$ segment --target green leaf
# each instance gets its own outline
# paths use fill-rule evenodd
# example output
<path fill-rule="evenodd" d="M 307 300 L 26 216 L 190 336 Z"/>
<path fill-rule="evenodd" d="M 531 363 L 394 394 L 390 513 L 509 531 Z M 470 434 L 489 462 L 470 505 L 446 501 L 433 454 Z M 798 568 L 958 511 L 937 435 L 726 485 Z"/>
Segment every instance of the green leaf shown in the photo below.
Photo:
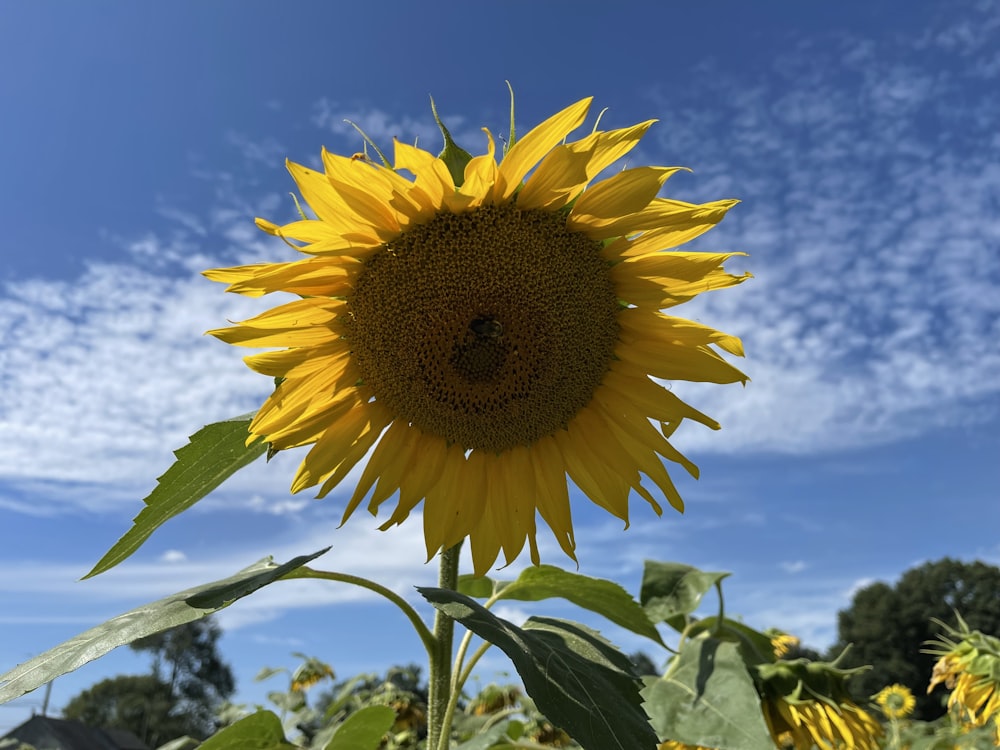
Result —
<path fill-rule="evenodd" d="M 396 712 L 388 706 L 371 705 L 360 709 L 352 714 L 340 725 L 330 741 L 326 746 L 325 750 L 377 750 L 385 734 L 390 730 L 396 719 Z"/>
<path fill-rule="evenodd" d="M 457 591 L 473 598 L 484 599 L 491 597 L 495 589 L 495 582 L 487 576 L 477 576 L 470 574 L 464 574 L 459 576 L 457 586 Z"/>
<path fill-rule="evenodd" d="M 244 718 L 221 730 L 200 745 L 199 750 L 297 750 L 296 746 L 286 742 L 280 719 L 272 712 L 261 710 Z"/>
<path fill-rule="evenodd" d="M 717 583 L 730 575 L 728 572 L 705 572 L 688 565 L 677 563 L 646 561 L 640 593 L 640 602 L 651 621 L 655 623 L 665 622 L 678 630 L 683 630 L 685 617 L 697 609 L 705 593 Z"/>
<path fill-rule="evenodd" d="M 717 625 L 718 619 L 715 615 L 698 620 L 697 625 L 688 631 L 688 635 L 692 637 L 702 632 L 709 633 L 718 639 L 736 643 L 739 647 L 745 664 L 769 663 L 774 661 L 774 650 L 769 636 L 742 623 L 724 617 L 721 626 Z"/>
<path fill-rule="evenodd" d="M 489 727 L 484 731 L 477 734 L 468 740 L 458 745 L 454 750 L 487 750 L 496 746 L 501 739 L 508 737 L 507 732 L 508 726 L 510 722 L 504 721 Z"/>
<path fill-rule="evenodd" d="M 512 661 L 529 695 L 547 718 L 570 734 L 585 750 L 651 750 L 656 747 L 657 740 L 641 707 L 638 682 L 628 658 L 597 633 L 580 624 L 549 618 L 530 618 L 523 629 L 495 616 L 471 598 L 447 589 L 418 588 L 419 592 L 438 609 L 459 622 L 480 637 L 502 649 Z"/>
<path fill-rule="evenodd" d="M 268 557 L 225 579 L 186 590 L 124 613 L 82 633 L 0 676 L 0 704 L 10 701 L 119 647 L 146 636 L 202 618 L 228 606 L 234 601 L 274 581 L 326 552 L 328 548 L 306 556 L 300 556 L 279 566 Z"/>
<path fill-rule="evenodd" d="M 238 470 L 250 464 L 266 452 L 266 444 L 259 440 L 249 447 L 245 445 L 252 413 L 206 426 L 191 436 L 189 444 L 175 451 L 176 461 L 158 480 L 157 486 L 143 501 L 146 505 L 133 520 L 133 526 L 125 533 L 84 578 L 92 577 L 115 566 L 133 554 L 159 526 L 192 506 Z"/>
<path fill-rule="evenodd" d="M 524 569 L 519 576 L 502 590 L 499 599 L 511 599 L 523 601 L 538 601 L 554 597 L 563 598 L 585 609 L 603 616 L 612 622 L 632 632 L 649 638 L 661 645 L 665 645 L 651 620 L 641 605 L 617 583 L 570 572 L 554 566 L 540 565 Z"/>
<path fill-rule="evenodd" d="M 774 744 L 763 718 L 758 693 L 735 644 L 708 638 L 687 640 L 665 678 L 645 678 L 646 687 L 642 691 L 646 710 L 660 738 L 724 750 L 774 750 Z"/>
<path fill-rule="evenodd" d="M 445 145 L 444 149 L 438 156 L 447 166 L 456 187 L 461 187 L 464 181 L 465 167 L 472 158 L 471 154 L 460 147 L 453 139 L 450 133 L 439 116 L 433 98 L 431 98 L 431 107 L 433 116 L 443 136 Z"/>

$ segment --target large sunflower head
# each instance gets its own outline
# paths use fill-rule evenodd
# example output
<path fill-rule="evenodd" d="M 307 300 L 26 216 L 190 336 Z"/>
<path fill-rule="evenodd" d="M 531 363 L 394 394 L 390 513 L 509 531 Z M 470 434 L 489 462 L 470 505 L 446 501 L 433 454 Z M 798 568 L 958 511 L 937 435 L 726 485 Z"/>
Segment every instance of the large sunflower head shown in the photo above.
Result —
<path fill-rule="evenodd" d="M 590 98 L 558 112 L 516 141 L 513 137 L 499 162 L 493 137 L 485 131 L 486 153 L 473 157 L 456 146 L 442 125 L 447 147 L 440 157 L 397 140 L 393 165 L 323 152 L 323 173 L 289 162 L 291 175 L 315 216 L 280 226 L 258 218 L 258 227 L 296 247 L 307 259 L 207 271 L 208 278 L 229 283 L 228 290 L 253 297 L 281 290 L 301 297 L 232 327 L 209 332 L 230 344 L 279 349 L 245 358 L 250 368 L 280 380 L 250 425 L 250 440 L 265 440 L 273 451 L 311 445 L 291 486 L 294 492 L 317 485 L 322 498 L 367 454 L 368 461 L 344 512 L 345 521 L 367 497 L 371 513 L 394 494 L 398 503 L 382 528 L 402 523 L 422 500 L 428 557 L 469 537 L 476 573 L 485 573 L 502 551 L 509 564 L 527 543 L 537 564 L 536 511 L 551 529 L 564 552 L 576 559 L 567 477 L 594 502 L 628 524 L 628 498 L 634 490 L 660 514 L 659 495 L 680 511 L 683 503 L 662 461 L 668 458 L 696 476 L 698 471 L 667 439 L 685 417 L 717 429 L 718 424 L 680 399 L 659 381 L 745 382 L 746 377 L 716 351 L 742 355 L 739 339 L 663 311 L 706 291 L 737 285 L 749 276 L 725 273 L 723 263 L 735 253 L 699 253 L 674 249 L 717 224 L 736 200 L 691 204 L 657 196 L 676 167 L 635 167 L 591 184 L 603 170 L 631 150 L 653 122 L 566 139 L 586 119 Z"/>

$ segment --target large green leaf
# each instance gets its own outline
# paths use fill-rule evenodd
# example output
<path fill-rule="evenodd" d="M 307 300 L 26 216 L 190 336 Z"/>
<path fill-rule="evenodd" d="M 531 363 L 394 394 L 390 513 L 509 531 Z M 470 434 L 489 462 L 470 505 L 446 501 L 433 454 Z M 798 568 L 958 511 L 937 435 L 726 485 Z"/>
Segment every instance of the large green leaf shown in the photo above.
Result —
<path fill-rule="evenodd" d="M 742 623 L 724 617 L 719 625 L 719 618 L 715 616 L 710 616 L 698 620 L 695 626 L 688 631 L 689 636 L 694 636 L 702 632 L 709 633 L 718 639 L 738 643 L 744 663 L 750 665 L 774 661 L 774 649 L 769 636 Z"/>
<path fill-rule="evenodd" d="M 690 745 L 717 748 L 721 750 L 774 750 L 774 744 L 764 721 L 757 692 L 736 644 L 709 638 L 699 638 L 686 642 L 665 678 L 645 678 L 646 687 L 642 691 L 644 706 L 661 740 L 674 740 Z"/>
<path fill-rule="evenodd" d="M 549 618 L 530 618 L 524 628 L 520 628 L 488 611 L 474 600 L 455 591 L 432 588 L 419 588 L 420 593 L 437 608 L 485 640 L 497 646 L 511 658 L 528 694 L 547 718 L 570 734 L 587 750 L 652 750 L 658 743 L 641 705 L 638 682 L 629 659 L 594 631 L 576 623 Z"/>
<path fill-rule="evenodd" d="M 251 463 L 266 452 L 266 444 L 262 441 L 245 446 L 252 413 L 206 426 L 191 436 L 189 444 L 175 451 L 176 460 L 164 474 L 159 477 L 157 486 L 143 501 L 146 505 L 133 520 L 133 526 L 125 533 L 84 578 L 92 577 L 113 567 L 132 555 L 159 526 L 192 506 L 238 470 Z"/>
<path fill-rule="evenodd" d="M 298 750 L 296 746 L 288 743 L 284 735 L 280 719 L 273 712 L 262 710 L 250 715 L 221 730 L 200 745 L 199 750 Z"/>
<path fill-rule="evenodd" d="M 88 630 L 0 676 L 0 703 L 10 701 L 119 647 L 146 636 L 202 618 L 228 606 L 234 601 L 278 579 L 328 551 L 324 549 L 310 555 L 297 557 L 286 563 L 279 565 L 266 558 L 225 579 L 186 590 L 127 612 Z"/>
<path fill-rule="evenodd" d="M 470 574 L 463 574 L 459 576 L 456 589 L 464 594 L 473 598 L 482 599 L 486 599 L 492 596 L 497 585 L 493 580 L 486 576 L 477 576 Z"/>
<path fill-rule="evenodd" d="M 554 566 L 540 565 L 526 568 L 515 580 L 503 588 L 498 598 L 526 601 L 538 601 L 550 598 L 563 598 L 583 608 L 603 616 L 621 627 L 665 645 L 655 626 L 641 605 L 617 583 L 570 572 Z"/>
<path fill-rule="evenodd" d="M 388 706 L 371 705 L 360 709 L 349 716 L 337 729 L 331 740 L 326 746 L 325 750 L 377 750 L 380 746 L 383 737 L 391 728 L 396 719 L 396 712 Z"/>
<path fill-rule="evenodd" d="M 679 630 L 683 629 L 685 617 L 697 609 L 705 593 L 720 581 L 730 575 L 728 572 L 706 572 L 685 564 L 665 562 L 646 561 L 640 593 L 640 601 L 652 623 L 665 622 Z"/>

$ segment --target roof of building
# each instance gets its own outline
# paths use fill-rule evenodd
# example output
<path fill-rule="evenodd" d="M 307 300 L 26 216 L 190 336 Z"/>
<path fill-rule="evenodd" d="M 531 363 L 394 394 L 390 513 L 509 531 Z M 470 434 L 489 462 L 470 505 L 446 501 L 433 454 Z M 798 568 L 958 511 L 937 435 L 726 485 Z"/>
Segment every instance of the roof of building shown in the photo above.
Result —
<path fill-rule="evenodd" d="M 118 729 L 101 729 L 87 726 L 76 720 L 55 718 L 36 715 L 9 732 L 0 739 L 15 739 L 34 746 L 38 750 L 151 750 L 143 742 L 128 730 Z"/>

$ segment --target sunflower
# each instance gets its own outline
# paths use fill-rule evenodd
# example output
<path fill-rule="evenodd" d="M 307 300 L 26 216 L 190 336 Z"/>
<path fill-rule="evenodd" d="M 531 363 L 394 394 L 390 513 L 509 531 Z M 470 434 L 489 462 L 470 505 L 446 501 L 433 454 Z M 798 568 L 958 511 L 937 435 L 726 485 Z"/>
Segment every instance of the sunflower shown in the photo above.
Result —
<path fill-rule="evenodd" d="M 991 720 L 996 721 L 997 741 L 1000 745 L 1000 658 L 995 654 L 964 659 L 959 656 L 945 655 L 935 665 L 927 691 L 931 692 L 940 681 L 952 691 L 948 701 L 948 708 L 956 712 L 963 723 L 976 727 L 986 726 Z M 976 663 L 973 667 L 973 658 Z"/>
<path fill-rule="evenodd" d="M 810 750 L 814 745 L 824 750 L 843 748 L 850 750 L 878 750 L 882 728 L 878 721 L 852 700 L 846 686 L 846 681 L 866 668 L 845 669 L 837 667 L 839 659 L 832 662 L 814 662 L 804 658 L 756 665 L 757 684 L 766 725 L 777 747 Z"/>
<path fill-rule="evenodd" d="M 916 703 L 912 692 L 905 686 L 898 684 L 894 684 L 884 688 L 874 696 L 874 700 L 886 717 L 890 719 L 902 719 L 913 713 Z"/>
<path fill-rule="evenodd" d="M 660 515 L 659 494 L 680 512 L 684 504 L 661 459 L 677 463 L 696 477 L 698 469 L 667 440 L 685 417 L 716 429 L 720 426 L 653 379 L 746 383 L 746 376 L 722 358 L 716 349 L 742 356 L 739 339 L 662 311 L 707 291 L 736 285 L 749 276 L 725 273 L 723 263 L 734 254 L 672 250 L 716 225 L 737 200 L 692 204 L 656 196 L 676 167 L 635 167 L 591 185 L 599 173 L 632 149 L 654 121 L 566 140 L 588 114 L 589 97 L 560 111 L 514 142 L 497 162 L 494 138 L 485 128 L 486 153 L 473 157 L 458 148 L 438 119 L 447 147 L 440 157 L 396 140 L 394 165 L 322 152 L 323 173 L 288 161 L 289 171 L 315 217 L 280 225 L 258 218 L 256 225 L 310 257 L 302 260 L 210 270 L 205 275 L 246 296 L 288 291 L 301 298 L 211 334 L 232 345 L 280 348 L 245 358 L 252 370 L 277 378 L 278 385 L 251 422 L 249 441 L 265 440 L 272 452 L 311 444 L 291 485 L 293 493 L 318 485 L 323 498 L 367 455 L 366 465 L 344 511 L 344 522 L 367 497 L 371 513 L 395 494 L 399 500 L 382 529 L 402 523 L 422 500 L 427 558 L 469 537 L 476 574 L 489 570 L 501 552 L 509 565 L 527 544 L 537 564 L 536 510 L 567 555 L 576 560 L 567 476 L 588 498 L 629 525 L 628 498 L 633 489 Z"/>
<path fill-rule="evenodd" d="M 993 722 L 998 746 L 1000 746 L 1000 638 L 986 635 L 977 630 L 970 630 L 964 620 L 959 616 L 959 628 L 954 628 L 938 621 L 945 629 L 947 634 L 932 642 L 933 648 L 924 650 L 940 657 L 934 667 L 927 691 L 931 692 L 937 684 L 942 683 L 951 691 L 948 701 L 949 710 L 953 711 L 962 723 L 974 727 L 984 727 Z"/>
<path fill-rule="evenodd" d="M 793 648 L 798 648 L 801 642 L 799 638 L 793 635 L 777 630 L 770 630 L 765 633 L 770 636 L 770 641 L 775 659 L 781 659 L 787 655 Z"/>
<path fill-rule="evenodd" d="M 836 703 L 826 700 L 789 701 L 779 697 L 763 701 L 764 717 L 769 730 L 778 747 L 788 747 L 797 750 L 809 750 L 815 746 L 825 749 L 844 748 L 851 750 L 878 750 L 879 746 L 877 739 L 882 733 L 881 726 L 870 714 L 849 700 L 844 700 Z"/>

